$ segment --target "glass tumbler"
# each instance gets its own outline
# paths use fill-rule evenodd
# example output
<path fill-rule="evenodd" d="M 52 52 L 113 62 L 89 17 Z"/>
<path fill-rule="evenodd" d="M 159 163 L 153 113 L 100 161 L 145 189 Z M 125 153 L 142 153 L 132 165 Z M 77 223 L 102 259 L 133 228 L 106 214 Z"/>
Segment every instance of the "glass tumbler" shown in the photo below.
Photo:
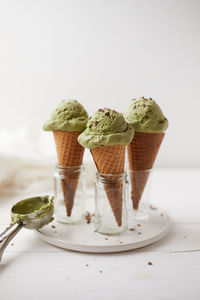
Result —
<path fill-rule="evenodd" d="M 77 166 L 72 166 L 64 167 L 56 164 L 56 168 L 54 176 L 54 181 L 55 203 L 55 217 L 58 222 L 72 224 L 80 223 L 84 220 L 85 214 L 85 182 L 84 169 L 83 165 Z"/>
<path fill-rule="evenodd" d="M 151 174 L 152 170 L 148 170 L 129 170 L 130 194 L 129 192 L 129 220 L 143 220 L 148 219 L 149 215 L 149 204 L 151 185 Z"/>
<path fill-rule="evenodd" d="M 104 234 L 111 235 L 115 235 L 120 233 L 127 229 L 127 206 L 128 186 L 127 175 L 126 173 L 120 174 L 108 174 L 110 175 L 101 174 L 97 172 L 96 176 L 95 189 L 95 228 L 97 232 Z"/>

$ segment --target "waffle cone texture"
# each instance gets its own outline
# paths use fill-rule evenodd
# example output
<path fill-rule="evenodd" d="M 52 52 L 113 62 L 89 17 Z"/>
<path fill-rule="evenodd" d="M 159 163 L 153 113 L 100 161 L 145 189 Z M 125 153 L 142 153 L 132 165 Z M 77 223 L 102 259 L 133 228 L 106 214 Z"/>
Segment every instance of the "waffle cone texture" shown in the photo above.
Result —
<path fill-rule="evenodd" d="M 138 209 L 139 202 L 141 198 L 149 176 L 149 172 L 148 170 L 152 169 L 154 163 L 161 144 L 164 137 L 165 133 L 151 133 L 135 132 L 134 138 L 131 143 L 127 146 L 128 154 L 129 167 L 130 171 L 131 191 L 132 203 L 134 209 Z M 141 172 L 145 170 L 147 172 Z"/>
<path fill-rule="evenodd" d="M 77 138 L 80 132 L 57 131 L 53 131 L 57 154 L 58 164 L 63 167 L 70 167 L 81 166 L 84 152 L 84 148 L 77 142 Z M 74 199 L 79 179 L 80 171 L 74 171 L 72 167 L 73 172 L 69 170 L 63 173 L 61 181 L 61 185 L 66 209 L 67 216 L 71 216 L 71 214 L 74 202 Z"/>
<path fill-rule="evenodd" d="M 106 194 L 112 210 L 116 221 L 118 226 L 122 226 L 122 213 L 123 191 L 123 185 L 119 178 L 120 177 L 116 175 L 122 174 L 124 171 L 125 149 L 125 145 L 114 145 L 110 146 L 102 146 L 91 149 L 91 153 L 97 168 L 98 172 L 105 175 L 103 182 Z M 105 176 L 111 174 L 114 176 Z"/>

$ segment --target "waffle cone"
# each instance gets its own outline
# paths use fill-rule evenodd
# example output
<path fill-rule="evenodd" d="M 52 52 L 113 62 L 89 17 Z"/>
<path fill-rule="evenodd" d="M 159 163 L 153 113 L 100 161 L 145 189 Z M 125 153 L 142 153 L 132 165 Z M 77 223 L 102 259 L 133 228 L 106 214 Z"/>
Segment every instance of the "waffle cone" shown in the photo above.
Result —
<path fill-rule="evenodd" d="M 131 143 L 127 147 L 128 151 L 129 169 L 134 172 L 130 172 L 130 179 L 132 188 L 131 193 L 132 201 L 134 209 L 138 209 L 139 202 L 141 198 L 146 184 L 148 179 L 149 171 L 143 172 L 141 171 L 152 169 L 154 163 L 165 133 L 149 133 L 135 132 L 134 138 Z"/>
<path fill-rule="evenodd" d="M 80 132 L 55 131 L 54 131 L 54 138 L 56 146 L 57 156 L 59 165 L 63 167 L 71 167 L 80 166 L 82 163 L 84 148 L 78 143 L 77 138 Z M 80 172 L 81 171 L 72 171 L 67 171 L 63 173 L 61 181 L 61 185 L 67 214 L 67 216 L 70 216 L 72 211 L 74 200 L 75 193 L 77 188 Z"/>
<path fill-rule="evenodd" d="M 125 147 L 124 145 L 115 145 L 111 146 L 104 146 L 98 147 L 91 149 L 91 152 L 98 171 L 100 173 L 105 175 L 105 181 L 103 180 L 105 191 L 118 226 L 122 226 L 122 211 L 123 189 L 123 185 L 119 178 L 117 174 L 122 174 L 124 171 Z M 116 175 L 111 177 L 106 176 L 108 174 Z"/>

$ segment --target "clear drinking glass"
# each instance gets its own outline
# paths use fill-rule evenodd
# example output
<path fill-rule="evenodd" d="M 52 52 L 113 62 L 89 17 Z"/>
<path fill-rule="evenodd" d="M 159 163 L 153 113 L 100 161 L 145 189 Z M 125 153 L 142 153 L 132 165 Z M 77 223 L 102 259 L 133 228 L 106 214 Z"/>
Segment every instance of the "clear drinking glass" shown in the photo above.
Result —
<path fill-rule="evenodd" d="M 96 176 L 95 189 L 95 227 L 96 231 L 103 234 L 114 235 L 118 234 L 122 232 L 127 229 L 127 206 L 128 188 L 127 173 L 110 175 L 101 174 L 97 172 Z"/>
<path fill-rule="evenodd" d="M 85 182 L 84 169 L 83 165 L 77 166 L 71 166 L 65 167 L 57 165 L 56 166 L 54 177 L 55 204 L 55 217 L 58 222 L 65 223 L 73 224 L 80 223 L 84 220 L 85 214 Z"/>
<path fill-rule="evenodd" d="M 129 199 L 129 219 L 130 221 L 137 220 L 143 220 L 148 219 L 149 215 L 149 202 L 150 198 L 151 182 L 151 175 L 152 171 L 151 169 L 149 170 L 129 170 L 129 180 L 130 184 Z"/>

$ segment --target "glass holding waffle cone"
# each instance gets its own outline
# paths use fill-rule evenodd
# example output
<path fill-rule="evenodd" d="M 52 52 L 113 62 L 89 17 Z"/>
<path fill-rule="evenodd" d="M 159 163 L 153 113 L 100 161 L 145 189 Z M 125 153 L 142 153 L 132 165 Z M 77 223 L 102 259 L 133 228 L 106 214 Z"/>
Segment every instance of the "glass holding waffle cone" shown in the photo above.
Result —
<path fill-rule="evenodd" d="M 56 170 L 54 176 L 55 205 L 55 217 L 58 222 L 72 224 L 80 223 L 84 220 L 85 212 L 85 183 L 84 168 L 82 165 L 78 166 L 72 166 L 64 167 L 56 164 Z"/>
<path fill-rule="evenodd" d="M 129 194 L 129 207 L 130 205 L 129 214 L 129 221 L 140 220 L 148 219 L 149 215 L 149 201 L 150 197 L 151 181 L 151 174 L 152 170 L 151 169 L 149 170 L 129 170 L 129 181 L 130 185 Z"/>
<path fill-rule="evenodd" d="M 113 235 L 118 234 L 122 232 L 127 229 L 127 206 L 128 186 L 127 175 L 126 173 L 118 174 L 102 174 L 98 172 L 96 173 L 95 192 L 95 228 L 97 232 L 104 234 Z"/>
<path fill-rule="evenodd" d="M 133 139 L 129 145 L 127 145 L 127 150 L 129 165 L 130 196 L 131 202 L 130 217 L 133 216 L 133 210 L 134 212 L 134 219 L 147 219 L 149 215 L 149 202 L 151 182 L 151 171 L 164 136 L 166 134 L 163 132 L 156 133 L 140 132 L 136 131 Z"/>

